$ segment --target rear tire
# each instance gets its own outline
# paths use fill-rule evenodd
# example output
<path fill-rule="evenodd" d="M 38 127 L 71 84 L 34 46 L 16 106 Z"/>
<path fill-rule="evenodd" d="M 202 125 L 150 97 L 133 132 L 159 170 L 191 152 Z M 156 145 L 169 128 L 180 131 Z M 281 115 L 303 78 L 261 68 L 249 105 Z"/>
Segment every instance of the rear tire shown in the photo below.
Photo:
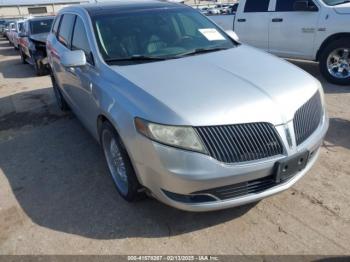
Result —
<path fill-rule="evenodd" d="M 130 159 L 123 143 L 114 128 L 107 120 L 102 123 L 100 134 L 100 139 L 103 150 L 110 174 L 114 183 L 115 187 L 122 198 L 129 202 L 132 202 L 140 198 L 143 194 L 139 193 L 141 187 L 136 176 L 135 172 Z"/>
<path fill-rule="evenodd" d="M 27 64 L 26 57 L 26 56 L 23 51 L 22 48 L 19 48 L 21 60 L 22 64 Z"/>
<path fill-rule="evenodd" d="M 39 61 L 34 58 L 34 60 L 33 58 L 35 72 L 37 76 L 42 76 L 46 74 L 47 72 L 47 71 L 43 64 Z"/>
<path fill-rule="evenodd" d="M 350 38 L 339 39 L 334 41 L 324 48 L 320 56 L 319 62 L 320 70 L 323 76 L 330 82 L 339 85 L 350 85 Z"/>
<path fill-rule="evenodd" d="M 50 75 L 52 83 L 53 89 L 55 96 L 57 104 L 61 111 L 68 111 L 69 109 L 69 107 L 61 92 L 59 87 L 53 75 L 53 73 L 50 74 Z"/>

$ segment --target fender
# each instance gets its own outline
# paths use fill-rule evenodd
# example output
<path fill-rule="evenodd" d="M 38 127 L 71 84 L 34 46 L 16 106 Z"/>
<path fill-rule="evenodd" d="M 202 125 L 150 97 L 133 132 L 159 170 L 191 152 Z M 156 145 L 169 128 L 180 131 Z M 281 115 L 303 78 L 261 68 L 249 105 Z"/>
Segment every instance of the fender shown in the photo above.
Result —
<path fill-rule="evenodd" d="M 343 32 L 345 33 L 338 33 L 331 35 L 324 40 L 321 45 L 317 52 L 316 56 L 316 60 L 318 63 L 321 54 L 324 49 L 327 45 L 335 40 L 347 37 L 348 38 L 350 38 L 350 33 L 349 33 Z"/>

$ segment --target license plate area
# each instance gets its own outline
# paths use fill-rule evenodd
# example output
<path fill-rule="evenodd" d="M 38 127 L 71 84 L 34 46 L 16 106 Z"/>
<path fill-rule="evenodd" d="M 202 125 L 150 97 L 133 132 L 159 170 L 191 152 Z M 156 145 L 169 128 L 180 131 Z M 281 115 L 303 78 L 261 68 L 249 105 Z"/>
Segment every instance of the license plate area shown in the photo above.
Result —
<path fill-rule="evenodd" d="M 291 178 L 298 172 L 304 169 L 308 161 L 309 156 L 309 152 L 305 151 L 295 156 L 281 160 L 281 161 L 277 162 L 276 167 L 275 179 L 276 183 L 280 183 L 285 181 Z"/>

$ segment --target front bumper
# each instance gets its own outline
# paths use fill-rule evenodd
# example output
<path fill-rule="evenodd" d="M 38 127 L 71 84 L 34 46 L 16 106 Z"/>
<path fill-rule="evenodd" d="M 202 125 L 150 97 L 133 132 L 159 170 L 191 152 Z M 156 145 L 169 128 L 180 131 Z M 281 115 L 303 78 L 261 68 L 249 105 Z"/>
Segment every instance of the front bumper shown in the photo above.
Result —
<path fill-rule="evenodd" d="M 277 156 L 272 158 L 244 163 L 227 164 L 220 162 L 209 156 L 202 154 L 173 148 L 153 142 L 142 136 L 138 138 L 138 152 L 133 153 L 133 163 L 140 183 L 150 190 L 155 198 L 166 204 L 176 208 L 188 211 L 209 211 L 229 208 L 258 201 L 269 196 L 276 194 L 289 188 L 293 185 L 309 171 L 316 161 L 319 154 L 321 144 L 328 128 L 328 118 L 324 115 L 322 122 L 314 133 L 302 144 L 297 147 L 293 150 L 287 150 L 285 154 Z M 273 175 L 275 171 L 275 166 L 276 162 L 284 158 L 289 157 L 307 150 L 313 153 L 304 169 L 296 174 L 288 180 L 275 186 L 273 186 L 261 192 L 249 194 L 225 200 L 217 199 L 215 201 L 193 202 L 187 202 L 175 200 L 164 192 L 170 192 L 182 195 L 191 195 L 195 192 L 231 185 L 263 178 Z M 284 130 L 284 126 L 276 127 L 284 144 L 287 145 L 287 139 Z"/>

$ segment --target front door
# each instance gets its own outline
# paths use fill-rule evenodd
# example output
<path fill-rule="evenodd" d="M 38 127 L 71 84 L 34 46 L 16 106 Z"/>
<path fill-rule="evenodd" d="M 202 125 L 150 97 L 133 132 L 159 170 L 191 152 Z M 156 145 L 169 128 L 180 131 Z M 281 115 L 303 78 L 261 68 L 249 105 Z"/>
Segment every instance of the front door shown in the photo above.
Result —
<path fill-rule="evenodd" d="M 312 59 L 314 42 L 316 33 L 319 16 L 319 7 L 311 0 L 309 0 L 310 11 L 294 11 L 294 5 L 297 0 L 276 0 L 275 12 L 272 13 L 269 30 L 269 52 L 270 52 L 279 56 L 286 57 L 306 59 Z"/>
<path fill-rule="evenodd" d="M 77 108 L 78 113 L 81 120 L 92 133 L 96 127 L 96 121 L 99 112 L 96 97 L 96 85 L 98 81 L 99 74 L 94 64 L 92 53 L 83 21 L 79 16 L 77 16 L 72 35 L 71 50 L 82 50 L 85 54 L 87 63 L 85 66 L 69 68 L 65 68 L 70 76 L 69 91 L 68 91 L 72 101 Z"/>

